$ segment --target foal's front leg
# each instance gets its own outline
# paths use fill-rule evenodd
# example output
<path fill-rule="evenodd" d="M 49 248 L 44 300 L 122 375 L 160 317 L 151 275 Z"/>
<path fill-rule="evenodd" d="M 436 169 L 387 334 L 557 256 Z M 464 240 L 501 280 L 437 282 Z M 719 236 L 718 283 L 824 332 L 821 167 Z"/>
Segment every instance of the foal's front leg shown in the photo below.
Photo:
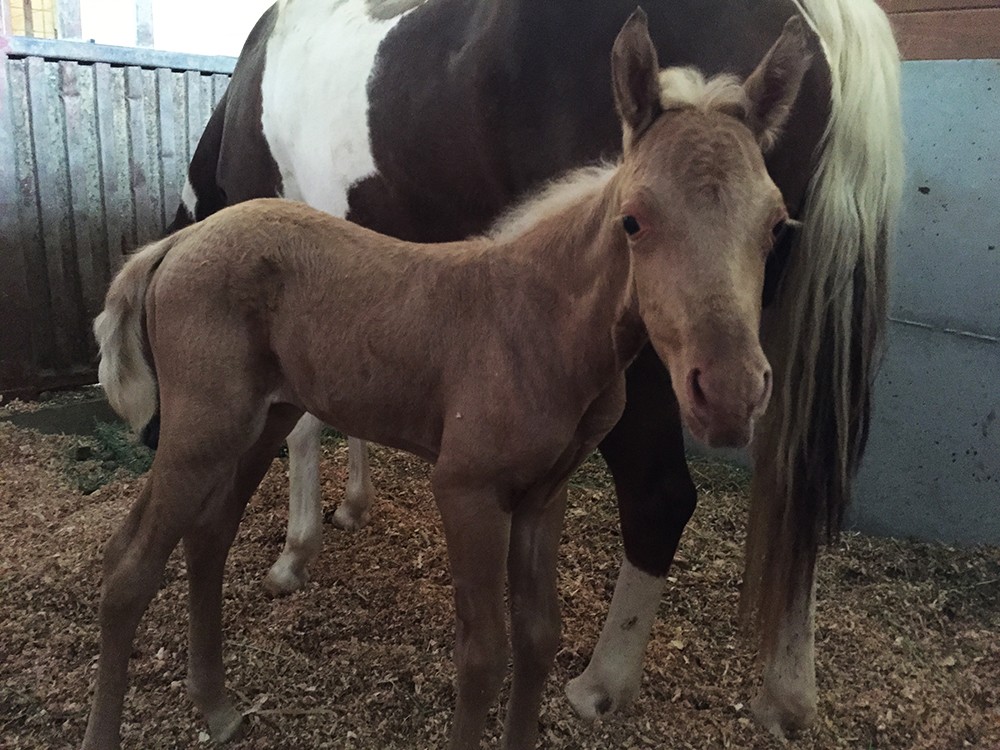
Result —
<path fill-rule="evenodd" d="M 560 644 L 561 622 L 557 584 L 557 568 L 559 544 L 566 507 L 567 491 L 564 483 L 544 507 L 530 507 L 515 511 L 513 515 L 508 564 L 513 653 L 513 680 L 505 718 L 504 746 L 509 750 L 529 750 L 537 745 L 541 701 L 544 687 Z"/>
<path fill-rule="evenodd" d="M 456 639 L 454 657 L 457 675 L 457 699 L 449 743 L 450 750 L 475 750 L 479 748 L 488 712 L 496 700 L 507 668 L 509 649 L 505 624 L 504 602 L 505 562 L 507 557 L 511 523 L 511 515 L 503 510 L 501 493 L 490 487 L 470 487 L 462 476 L 451 475 L 439 462 L 432 476 L 432 484 L 444 527 L 453 582 L 456 617 Z"/>
<path fill-rule="evenodd" d="M 345 494 L 345 500 L 334 513 L 334 525 L 348 531 L 360 530 L 370 522 L 370 511 L 374 498 L 374 490 L 370 475 L 369 456 L 367 442 L 358 438 L 348 437 L 348 479 Z"/>

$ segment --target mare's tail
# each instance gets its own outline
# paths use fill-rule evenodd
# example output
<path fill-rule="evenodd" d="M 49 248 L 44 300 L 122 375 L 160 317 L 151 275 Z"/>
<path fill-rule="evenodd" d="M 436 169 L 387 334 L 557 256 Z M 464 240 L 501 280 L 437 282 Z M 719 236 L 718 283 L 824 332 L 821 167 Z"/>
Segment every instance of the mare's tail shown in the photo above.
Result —
<path fill-rule="evenodd" d="M 144 442 L 150 443 L 149 427 L 158 410 L 158 389 L 155 374 L 149 357 L 145 318 L 146 295 L 153 275 L 167 252 L 176 242 L 174 235 L 144 247 L 130 258 L 112 281 L 106 297 L 104 309 L 94 321 L 94 331 L 100 350 L 99 380 L 113 409 L 135 430 L 142 432 Z"/>
<path fill-rule="evenodd" d="M 792 252 L 781 294 L 765 328 L 765 342 L 777 381 L 771 406 L 755 447 L 755 475 L 752 495 L 743 606 L 744 615 L 756 614 L 765 653 L 773 649 L 778 622 L 791 602 L 812 584 L 817 548 L 822 537 L 836 535 L 850 500 L 851 486 L 868 434 L 873 376 L 880 356 L 887 311 L 887 258 L 901 198 L 903 170 L 898 51 L 886 16 L 873 0 L 795 0 L 802 13 L 820 37 L 831 73 L 832 93 L 830 121 L 816 157 L 817 168 L 809 187 L 799 240 Z"/>

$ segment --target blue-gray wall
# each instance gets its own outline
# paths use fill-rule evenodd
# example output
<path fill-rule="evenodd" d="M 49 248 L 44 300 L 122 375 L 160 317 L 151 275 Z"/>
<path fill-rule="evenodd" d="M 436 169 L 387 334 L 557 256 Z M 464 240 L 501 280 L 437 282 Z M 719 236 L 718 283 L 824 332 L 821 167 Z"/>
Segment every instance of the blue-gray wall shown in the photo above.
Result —
<path fill-rule="evenodd" d="M 1000 60 L 918 61 L 903 64 L 903 102 L 908 176 L 892 276 L 891 319 L 886 356 L 879 376 L 871 440 L 858 482 L 851 524 L 863 532 L 961 542 L 1000 542 Z"/>

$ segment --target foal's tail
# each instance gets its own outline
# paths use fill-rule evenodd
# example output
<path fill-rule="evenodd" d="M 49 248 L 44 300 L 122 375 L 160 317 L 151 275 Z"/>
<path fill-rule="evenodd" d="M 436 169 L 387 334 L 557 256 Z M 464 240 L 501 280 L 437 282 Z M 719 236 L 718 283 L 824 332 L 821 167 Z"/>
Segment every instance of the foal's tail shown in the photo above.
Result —
<path fill-rule="evenodd" d="M 152 277 L 165 255 L 176 244 L 175 234 L 143 248 L 130 258 L 111 283 L 106 297 L 104 309 L 94 321 L 94 331 L 100 350 L 99 380 L 113 409 L 138 433 L 148 426 L 158 411 L 158 389 L 155 374 L 149 357 L 145 320 L 145 299 Z"/>
<path fill-rule="evenodd" d="M 886 316 L 888 247 L 893 237 L 902 189 L 903 163 L 899 84 L 899 54 L 886 16 L 873 0 L 795 0 L 801 12 L 820 37 L 831 73 L 832 93 L 830 120 L 816 159 L 797 247 L 793 249 L 780 296 L 764 334 L 776 381 L 774 397 L 755 448 L 755 468 L 743 604 L 744 614 L 757 613 L 765 652 L 770 652 L 779 618 L 812 581 L 817 549 L 821 537 L 837 533 L 850 498 L 851 485 L 867 438 L 874 373 L 880 356 Z"/>

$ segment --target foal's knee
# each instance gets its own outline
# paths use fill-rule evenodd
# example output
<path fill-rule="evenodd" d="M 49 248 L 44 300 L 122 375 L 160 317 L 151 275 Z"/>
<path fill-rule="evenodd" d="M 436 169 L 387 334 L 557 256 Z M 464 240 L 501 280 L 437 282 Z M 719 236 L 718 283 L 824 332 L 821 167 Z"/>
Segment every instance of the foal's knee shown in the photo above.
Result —
<path fill-rule="evenodd" d="M 115 550 L 116 558 L 105 562 L 104 573 L 99 609 L 99 619 L 102 629 L 116 629 L 125 626 L 133 626 L 141 616 L 143 610 L 155 592 L 155 585 L 151 586 L 133 571 L 124 568 L 125 557 L 121 551 Z"/>
<path fill-rule="evenodd" d="M 561 641 L 561 620 L 558 610 L 546 613 L 536 613 L 529 616 L 527 613 L 515 613 L 513 646 L 515 654 L 515 662 L 538 672 L 547 674 L 554 660 Z"/>
<path fill-rule="evenodd" d="M 492 639 L 468 639 L 456 656 L 456 667 L 460 692 L 478 695 L 490 702 L 499 691 L 506 673 L 509 656 L 509 649 L 503 637 L 497 642 Z"/>
<path fill-rule="evenodd" d="M 476 617 L 468 617 L 459 612 L 458 617 L 458 635 L 455 659 L 460 691 L 491 698 L 499 691 L 506 673 L 510 652 L 507 640 L 502 613 L 498 616 Z"/>

